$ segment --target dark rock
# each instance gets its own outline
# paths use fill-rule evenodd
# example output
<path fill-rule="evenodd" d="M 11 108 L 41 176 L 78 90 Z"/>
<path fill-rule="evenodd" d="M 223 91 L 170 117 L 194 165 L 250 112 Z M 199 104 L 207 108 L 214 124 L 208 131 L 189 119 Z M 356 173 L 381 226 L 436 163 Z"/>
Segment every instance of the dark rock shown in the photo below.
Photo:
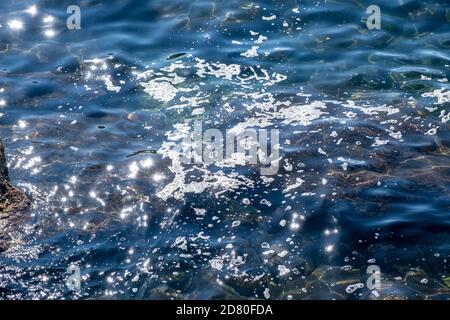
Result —
<path fill-rule="evenodd" d="M 7 169 L 5 152 L 3 143 L 0 139 L 0 180 L 9 180 L 8 169 Z"/>
<path fill-rule="evenodd" d="M 20 213 L 21 213 L 29 206 L 30 202 L 26 195 L 11 185 L 9 178 L 3 142 L 0 139 L 0 252 L 4 251 L 8 249 L 12 240 L 12 228 L 18 225 L 21 217 Z"/>

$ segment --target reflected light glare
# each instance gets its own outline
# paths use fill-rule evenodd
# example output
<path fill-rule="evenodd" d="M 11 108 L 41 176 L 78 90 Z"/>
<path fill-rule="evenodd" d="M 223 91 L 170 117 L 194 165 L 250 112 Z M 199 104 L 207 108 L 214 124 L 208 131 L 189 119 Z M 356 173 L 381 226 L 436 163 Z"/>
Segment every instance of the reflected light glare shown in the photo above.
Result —
<path fill-rule="evenodd" d="M 8 22 L 8 27 L 14 30 L 19 30 L 23 29 L 23 22 L 19 20 L 15 19 L 12 20 Z"/>
<path fill-rule="evenodd" d="M 22 129 L 27 127 L 27 123 L 25 121 L 21 120 L 19 120 L 17 125 Z"/>
<path fill-rule="evenodd" d="M 4 99 L 0 99 L 0 107 L 2 107 L 6 106 L 6 101 Z"/>
<path fill-rule="evenodd" d="M 48 38 L 51 38 L 55 36 L 56 34 L 56 32 L 54 30 L 50 29 L 44 31 L 44 35 Z"/>
<path fill-rule="evenodd" d="M 153 175 L 153 180 L 157 182 L 158 182 L 164 179 L 165 177 L 164 175 L 157 173 Z"/>
<path fill-rule="evenodd" d="M 46 23 L 52 23 L 54 21 L 54 17 L 49 15 L 45 17 L 44 16 L 43 22 Z"/>
<path fill-rule="evenodd" d="M 139 167 L 136 162 L 134 162 L 130 164 L 129 169 L 129 173 L 128 177 L 131 178 L 136 178 L 137 175 L 139 171 Z"/>
<path fill-rule="evenodd" d="M 292 230 L 296 230 L 299 229 L 300 225 L 297 223 L 292 223 L 290 227 Z"/>
<path fill-rule="evenodd" d="M 26 11 L 26 12 L 32 16 L 35 16 L 38 12 L 37 6 L 35 5 L 33 5 L 29 7 Z"/>
<path fill-rule="evenodd" d="M 148 168 L 152 166 L 153 164 L 153 160 L 149 158 L 150 159 L 146 159 L 142 161 L 141 162 L 141 166 L 144 168 Z"/>

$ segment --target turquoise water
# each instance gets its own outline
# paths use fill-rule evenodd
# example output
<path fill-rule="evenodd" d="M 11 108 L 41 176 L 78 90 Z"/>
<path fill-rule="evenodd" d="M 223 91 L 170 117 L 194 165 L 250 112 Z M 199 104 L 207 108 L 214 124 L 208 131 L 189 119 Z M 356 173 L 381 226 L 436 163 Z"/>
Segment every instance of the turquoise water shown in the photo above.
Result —
<path fill-rule="evenodd" d="M 206 299 L 229 298 L 270 299 L 445 299 L 450 297 L 449 261 L 450 245 L 449 177 L 450 35 L 450 5 L 448 1 L 161 1 L 81 1 L 81 30 L 66 29 L 67 8 L 73 1 L 3 1 L 0 6 L 0 137 L 6 144 L 12 182 L 31 196 L 32 206 L 23 224 L 15 227 L 12 249 L 0 254 L 0 299 Z M 227 166 L 179 163 L 175 147 L 200 119 L 204 128 L 280 130 L 280 169 L 275 176 L 260 176 L 260 165 Z M 366 8 L 373 3 L 381 8 L 381 29 L 368 30 Z M 66 285 L 68 266 L 78 265 L 82 276 L 80 290 L 73 290 Z M 381 273 L 380 288 L 367 289 L 367 267 L 377 265 Z"/>

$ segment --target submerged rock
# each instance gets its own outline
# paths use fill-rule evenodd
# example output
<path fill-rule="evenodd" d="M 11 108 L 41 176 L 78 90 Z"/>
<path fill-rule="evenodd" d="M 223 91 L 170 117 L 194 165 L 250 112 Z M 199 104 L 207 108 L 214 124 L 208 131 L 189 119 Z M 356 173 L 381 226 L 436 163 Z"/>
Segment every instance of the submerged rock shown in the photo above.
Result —
<path fill-rule="evenodd" d="M 30 202 L 26 195 L 11 185 L 9 178 L 3 142 L 0 139 L 0 252 L 7 250 L 11 244 L 12 238 L 12 227 L 19 223 L 20 213 L 28 207 Z"/>

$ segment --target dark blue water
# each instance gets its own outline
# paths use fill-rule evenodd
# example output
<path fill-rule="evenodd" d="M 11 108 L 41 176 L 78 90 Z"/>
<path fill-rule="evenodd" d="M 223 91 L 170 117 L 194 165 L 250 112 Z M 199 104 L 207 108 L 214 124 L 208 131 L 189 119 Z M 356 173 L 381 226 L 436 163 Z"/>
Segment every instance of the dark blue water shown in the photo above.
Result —
<path fill-rule="evenodd" d="M 81 30 L 66 29 L 67 8 L 74 1 L 4 1 L 0 5 L 0 136 L 6 144 L 12 182 L 31 196 L 32 206 L 23 225 L 15 227 L 12 249 L 0 254 L 0 299 L 205 299 L 222 298 L 281 299 L 445 299 L 450 297 L 449 127 L 450 109 L 450 2 L 444 1 L 392 0 L 388 1 L 181 1 L 81 0 Z M 181 165 L 173 148 L 192 128 L 195 120 L 202 120 L 204 128 L 280 129 L 280 170 L 275 176 L 261 177 L 258 166 Z M 368 30 L 366 8 L 373 3 L 381 7 L 381 30 Z M 75 292 L 66 286 L 68 266 L 78 265 L 82 274 L 81 289 Z M 381 287 L 371 291 L 366 285 L 368 265 L 377 265 L 381 271 Z"/>

